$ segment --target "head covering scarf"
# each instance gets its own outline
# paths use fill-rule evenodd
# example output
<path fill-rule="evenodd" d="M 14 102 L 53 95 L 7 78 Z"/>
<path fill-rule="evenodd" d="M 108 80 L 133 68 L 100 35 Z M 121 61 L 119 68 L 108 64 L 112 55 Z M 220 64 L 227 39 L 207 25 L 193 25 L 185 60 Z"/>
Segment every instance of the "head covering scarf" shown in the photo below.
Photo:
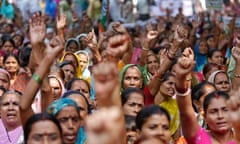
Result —
<path fill-rule="evenodd" d="M 79 50 L 80 46 L 78 39 L 72 38 L 70 38 L 66 41 L 65 46 L 65 50 L 68 51 L 68 45 L 72 42 L 76 43 Z"/>
<path fill-rule="evenodd" d="M 90 83 L 91 81 L 91 74 L 88 68 L 89 68 L 90 62 L 90 58 L 88 52 L 85 50 L 80 50 L 74 53 L 74 54 L 78 56 L 78 54 L 82 53 L 83 54 L 87 56 L 88 61 L 86 67 L 83 69 L 79 68 L 81 73 L 80 77 L 78 77 L 86 80 Z M 78 59 L 79 60 L 80 60 L 79 56 Z"/>
<path fill-rule="evenodd" d="M 81 72 L 82 73 L 80 68 L 79 65 L 79 57 L 75 54 L 71 52 L 66 52 L 62 57 L 59 62 L 60 63 L 62 63 L 67 55 L 71 55 L 74 56 L 75 60 L 77 61 L 76 74 L 77 78 L 81 78 L 81 74 L 82 76 Z"/>
<path fill-rule="evenodd" d="M 213 74 L 212 72 L 208 79 L 208 83 L 209 82 L 214 84 L 215 78 L 218 73 L 225 73 L 227 75 L 225 71 L 221 70 L 216 70 L 218 71 L 214 71 Z"/>
<path fill-rule="evenodd" d="M 51 74 L 52 75 L 48 75 L 48 78 L 55 78 L 59 83 L 61 87 L 61 96 L 64 94 L 65 90 L 65 88 L 63 82 L 60 78 L 55 75 Z"/>
<path fill-rule="evenodd" d="M 0 73 L 1 73 L 5 74 L 8 78 L 9 82 L 10 82 L 11 77 L 8 71 L 2 68 L 0 68 Z"/>
<path fill-rule="evenodd" d="M 55 116 L 65 107 L 71 106 L 75 107 L 78 112 L 79 112 L 79 109 L 76 102 L 71 99 L 67 98 L 63 98 L 59 99 L 50 104 L 50 105 L 47 109 L 47 113 L 52 114 L 54 116 Z"/>
<path fill-rule="evenodd" d="M 194 70 L 196 72 L 201 72 L 202 71 L 204 66 L 207 62 L 207 55 L 205 54 L 201 54 L 199 51 L 199 43 L 197 43 L 194 48 L 194 50 L 195 58 L 196 62 Z"/>
<path fill-rule="evenodd" d="M 141 88 L 143 88 L 146 83 L 146 81 L 144 81 L 143 75 L 139 66 L 134 64 L 129 64 L 125 65 L 122 69 L 120 73 L 120 83 L 121 91 L 125 90 L 123 88 L 123 82 L 124 76 L 126 72 L 128 69 L 128 68 L 133 67 L 137 68 L 141 74 L 142 80 L 143 78 L 143 83 Z"/>

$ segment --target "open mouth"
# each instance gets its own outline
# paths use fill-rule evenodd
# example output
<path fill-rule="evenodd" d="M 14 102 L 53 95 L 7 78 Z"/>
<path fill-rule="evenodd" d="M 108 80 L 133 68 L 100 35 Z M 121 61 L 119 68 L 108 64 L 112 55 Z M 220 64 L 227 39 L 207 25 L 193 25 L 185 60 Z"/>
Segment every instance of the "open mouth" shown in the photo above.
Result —
<path fill-rule="evenodd" d="M 15 118 L 16 116 L 16 114 L 14 113 L 8 113 L 7 116 L 9 118 Z"/>
<path fill-rule="evenodd" d="M 63 136 L 66 137 L 64 138 L 68 141 L 75 141 L 76 139 L 76 134 L 67 134 Z"/>

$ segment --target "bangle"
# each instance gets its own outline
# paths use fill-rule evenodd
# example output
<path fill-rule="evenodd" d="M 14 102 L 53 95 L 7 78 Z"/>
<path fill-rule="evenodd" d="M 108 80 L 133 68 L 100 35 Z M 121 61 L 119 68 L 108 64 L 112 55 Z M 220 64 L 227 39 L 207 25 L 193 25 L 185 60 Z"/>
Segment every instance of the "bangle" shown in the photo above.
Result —
<path fill-rule="evenodd" d="M 142 47 L 142 50 L 148 51 L 149 49 Z"/>
<path fill-rule="evenodd" d="M 32 75 L 32 79 L 36 81 L 40 86 L 42 82 L 42 81 L 39 75 L 35 73 Z"/>
<path fill-rule="evenodd" d="M 237 74 L 233 76 L 236 78 L 240 78 L 240 74 Z"/>
<path fill-rule="evenodd" d="M 183 97 L 187 96 L 191 94 L 191 88 L 188 88 L 187 91 L 186 91 L 183 93 L 176 90 L 176 95 L 178 96 L 182 96 Z"/>

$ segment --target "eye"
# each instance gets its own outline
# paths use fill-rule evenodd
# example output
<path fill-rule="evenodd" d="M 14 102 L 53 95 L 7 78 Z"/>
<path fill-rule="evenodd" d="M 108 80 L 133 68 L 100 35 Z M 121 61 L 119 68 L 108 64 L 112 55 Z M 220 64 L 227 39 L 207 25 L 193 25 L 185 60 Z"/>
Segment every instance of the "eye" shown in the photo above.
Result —
<path fill-rule="evenodd" d="M 149 125 L 149 127 L 148 128 L 153 130 L 154 129 L 158 128 L 157 127 L 157 125 L 153 124 L 154 125 Z"/>
<path fill-rule="evenodd" d="M 68 120 L 68 118 L 59 118 L 59 122 L 62 123 L 66 123 Z"/>
<path fill-rule="evenodd" d="M 161 127 L 165 130 L 169 130 L 169 126 L 168 125 L 164 125 Z"/>
<path fill-rule="evenodd" d="M 79 118 L 79 117 L 74 117 L 72 118 L 73 122 L 77 123 L 80 119 Z"/>

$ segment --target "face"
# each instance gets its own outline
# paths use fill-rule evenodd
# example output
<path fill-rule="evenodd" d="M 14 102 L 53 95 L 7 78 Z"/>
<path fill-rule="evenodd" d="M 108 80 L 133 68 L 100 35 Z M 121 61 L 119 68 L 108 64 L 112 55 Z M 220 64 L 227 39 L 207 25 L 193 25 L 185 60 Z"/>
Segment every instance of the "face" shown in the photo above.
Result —
<path fill-rule="evenodd" d="M 79 55 L 78 53 L 80 66 L 82 69 L 85 69 L 87 65 L 88 61 L 88 59 L 87 55 L 86 55 L 82 53 L 80 53 Z"/>
<path fill-rule="evenodd" d="M 7 91 L 8 90 L 10 86 L 10 80 L 9 80 L 7 75 L 3 73 L 0 73 L 0 86 L 4 87 Z"/>
<path fill-rule="evenodd" d="M 69 51 L 73 52 L 73 53 L 77 51 L 78 49 L 78 45 L 74 42 L 70 42 L 69 46 L 68 47 Z"/>
<path fill-rule="evenodd" d="M 77 135 L 80 125 L 80 118 L 79 114 L 76 109 L 76 108 L 72 106 L 68 106 L 66 107 L 65 107 L 58 113 L 56 118 L 57 118 L 61 126 L 63 134 L 63 140 L 65 144 L 75 144 L 76 138 L 77 140 Z"/>
<path fill-rule="evenodd" d="M 141 76 L 141 72 L 135 67 L 130 67 L 126 72 L 123 79 L 123 88 L 125 89 L 131 87 L 138 88 L 142 88 L 143 81 Z"/>
<path fill-rule="evenodd" d="M 175 87 L 174 89 L 175 85 L 175 78 L 173 76 L 169 76 L 169 79 L 163 82 L 160 87 L 160 92 L 163 96 L 172 97 L 175 93 Z"/>
<path fill-rule="evenodd" d="M 19 47 L 21 45 L 22 41 L 22 37 L 18 35 L 13 38 L 13 39 L 16 46 Z"/>
<path fill-rule="evenodd" d="M 14 129 L 21 124 L 19 108 L 20 97 L 17 95 L 13 93 L 5 95 L 3 99 L 2 98 L 1 107 L 1 117 L 4 124 L 8 130 L 9 132 L 12 129 Z"/>
<path fill-rule="evenodd" d="M 12 42 L 6 41 L 2 47 L 2 49 L 5 53 L 6 52 L 12 53 L 14 49 L 14 46 L 10 43 Z"/>
<path fill-rule="evenodd" d="M 64 80 L 65 82 L 69 82 L 70 80 L 74 78 L 75 74 L 75 70 L 73 66 L 69 64 L 68 65 L 64 65 L 61 69 L 63 70 L 65 78 Z"/>
<path fill-rule="evenodd" d="M 212 37 L 207 40 L 207 44 L 208 44 L 210 48 L 215 48 L 215 41 L 213 37 Z"/>
<path fill-rule="evenodd" d="M 148 72 L 151 72 L 149 73 L 154 74 L 155 73 L 159 66 L 159 64 L 157 58 L 153 55 L 151 55 L 147 57 L 147 68 Z"/>
<path fill-rule="evenodd" d="M 207 43 L 206 41 L 201 41 L 199 44 L 199 52 L 202 54 L 206 54 L 208 50 Z"/>
<path fill-rule="evenodd" d="M 194 103 L 198 111 L 198 112 L 202 112 L 203 110 L 203 103 L 206 96 L 210 93 L 216 91 L 216 90 L 212 85 L 206 84 L 204 87 L 204 93 L 201 97 L 198 102 L 195 103 L 194 101 Z"/>
<path fill-rule="evenodd" d="M 78 65 L 76 60 L 74 56 L 70 54 L 67 54 L 64 58 L 64 60 L 68 61 L 72 61 L 75 67 L 79 66 Z"/>
<path fill-rule="evenodd" d="M 141 134 L 144 136 L 150 137 L 154 137 L 160 140 L 164 143 L 166 144 L 169 143 L 169 142 L 171 138 L 170 125 L 168 120 L 166 116 L 164 115 L 155 114 L 151 116 L 150 116 L 143 125 L 142 127 Z"/>
<path fill-rule="evenodd" d="M 62 91 L 62 90 L 61 86 L 59 82 L 55 77 L 54 79 L 53 77 L 49 79 L 49 83 L 51 88 L 52 88 L 52 95 L 54 100 L 59 99 L 61 95 Z"/>
<path fill-rule="evenodd" d="M 215 78 L 214 83 L 217 90 L 225 92 L 229 92 L 230 90 L 230 85 L 229 80 L 226 74 L 224 73 L 218 73 Z"/>
<path fill-rule="evenodd" d="M 142 95 L 138 93 L 135 92 L 130 94 L 128 99 L 124 105 L 123 106 L 123 111 L 125 115 L 136 116 L 139 111 L 144 107 L 144 99 Z"/>
<path fill-rule="evenodd" d="M 87 115 L 88 111 L 87 104 L 82 96 L 81 96 L 77 94 L 73 94 L 68 97 L 69 98 L 75 101 L 80 108 L 80 116 L 83 121 L 84 121 Z"/>
<path fill-rule="evenodd" d="M 61 144 L 62 142 L 62 141 L 59 129 L 58 128 L 52 121 L 48 120 L 43 120 L 45 121 L 40 121 L 33 124 L 31 130 L 30 134 L 29 132 L 29 137 L 27 141 L 27 144 L 41 144 L 46 143 L 57 144 Z"/>
<path fill-rule="evenodd" d="M 14 58 L 16 57 L 10 56 L 6 59 L 6 60 L 4 64 L 5 69 L 10 73 L 16 73 L 19 67 L 19 65 L 16 59 Z"/>
<path fill-rule="evenodd" d="M 209 104 L 209 105 L 207 109 L 205 115 L 205 119 L 208 125 L 210 130 L 214 132 L 223 133 L 227 131 L 231 128 L 230 124 L 227 119 L 228 117 L 228 112 L 227 101 L 223 98 L 221 97 L 217 97 L 219 98 L 213 98 Z"/>
<path fill-rule="evenodd" d="M 90 90 L 87 84 L 82 80 L 77 80 L 74 82 L 73 83 L 71 87 L 71 90 L 75 90 L 80 92 L 84 94 L 87 99 L 90 100 Z"/>
<path fill-rule="evenodd" d="M 224 60 L 223 55 L 220 51 L 215 51 L 210 59 L 209 60 L 208 58 L 209 62 L 214 63 L 221 65 L 223 65 Z"/>

